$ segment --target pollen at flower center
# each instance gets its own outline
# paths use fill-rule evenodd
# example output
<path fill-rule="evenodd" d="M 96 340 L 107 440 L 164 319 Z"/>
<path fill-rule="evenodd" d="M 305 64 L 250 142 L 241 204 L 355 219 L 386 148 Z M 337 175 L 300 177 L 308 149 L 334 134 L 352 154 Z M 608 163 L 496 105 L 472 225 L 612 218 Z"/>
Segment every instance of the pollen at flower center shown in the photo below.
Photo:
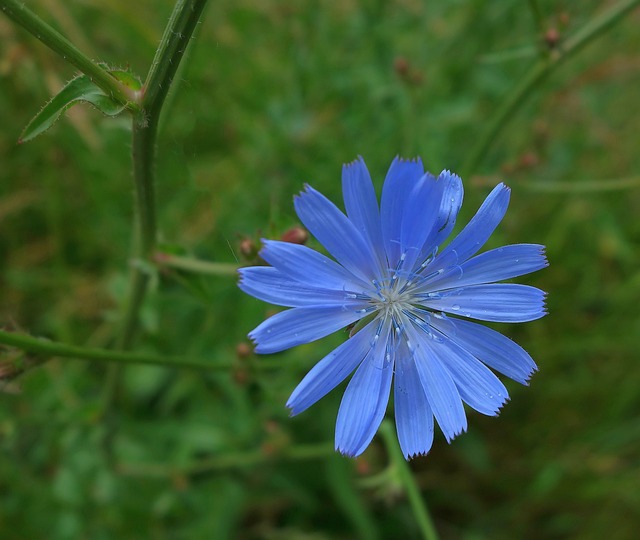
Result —
<path fill-rule="evenodd" d="M 406 300 L 405 296 L 397 291 L 392 289 L 392 290 L 382 292 L 382 301 L 380 302 L 382 305 L 391 307 L 391 306 L 404 303 Z"/>
<path fill-rule="evenodd" d="M 374 303 L 377 309 L 384 315 L 396 316 L 407 310 L 411 310 L 413 301 L 412 295 L 407 291 L 403 280 L 392 280 L 389 285 L 379 288 Z"/>

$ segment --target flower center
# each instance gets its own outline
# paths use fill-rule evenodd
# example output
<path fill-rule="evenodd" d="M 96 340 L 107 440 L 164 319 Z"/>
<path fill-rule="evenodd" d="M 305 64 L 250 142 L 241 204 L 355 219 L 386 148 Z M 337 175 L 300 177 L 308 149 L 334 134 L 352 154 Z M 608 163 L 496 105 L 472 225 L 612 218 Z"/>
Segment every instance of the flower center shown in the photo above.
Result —
<path fill-rule="evenodd" d="M 390 319 L 394 328 L 400 332 L 405 323 L 410 320 L 417 324 L 424 323 L 424 316 L 428 317 L 427 310 L 421 307 L 421 300 L 426 293 L 420 289 L 424 281 L 442 273 L 444 269 L 429 273 L 424 271 L 432 260 L 433 256 L 429 257 L 425 262 L 409 271 L 405 269 L 405 255 L 402 255 L 395 268 L 389 268 L 381 279 L 372 281 L 374 289 L 363 295 L 370 303 L 369 307 L 362 309 L 362 313 L 376 313 L 376 319 Z M 429 292 L 426 296 L 432 296 Z"/>
<path fill-rule="evenodd" d="M 401 278 L 390 279 L 386 285 L 379 288 L 377 292 L 378 293 L 374 303 L 381 316 L 390 316 L 395 319 L 399 318 L 403 312 L 412 310 L 412 300 L 411 295 L 405 288 L 406 280 Z"/>

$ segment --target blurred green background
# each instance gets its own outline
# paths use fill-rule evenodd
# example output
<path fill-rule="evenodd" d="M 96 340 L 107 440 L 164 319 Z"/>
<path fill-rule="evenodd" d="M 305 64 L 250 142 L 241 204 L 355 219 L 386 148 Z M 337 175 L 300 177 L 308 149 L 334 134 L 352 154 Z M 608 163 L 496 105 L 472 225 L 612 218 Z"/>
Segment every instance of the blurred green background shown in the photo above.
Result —
<path fill-rule="evenodd" d="M 237 291 L 234 277 L 199 276 L 168 270 L 160 272 L 148 297 L 136 350 L 233 362 L 234 370 L 212 373 L 135 366 L 125 369 L 122 385 L 109 407 L 107 365 L 56 358 L 0 386 L 0 537 L 10 539 L 210 538 L 279 539 L 418 538 L 420 531 L 378 436 L 360 459 L 351 460 L 332 454 L 333 430 L 342 390 L 338 389 L 299 417 L 290 420 L 284 403 L 296 384 L 314 363 L 344 339 L 343 334 L 264 359 L 246 352 L 246 335 L 272 308 Z M 549 291 L 549 316 L 522 326 L 494 325 L 525 347 L 541 367 L 528 389 L 507 381 L 513 399 L 497 419 L 469 411 L 469 430 L 448 446 L 439 432 L 429 455 L 410 464 L 443 539 L 635 538 L 640 527 L 640 314 L 640 120 L 638 102 L 640 83 L 640 12 L 636 11 L 563 65 L 519 109 L 469 177 L 459 224 L 469 220 L 493 185 L 502 180 L 512 187 L 511 209 L 489 245 L 523 242 L 546 244 L 551 268 L 521 280 Z M 277 238 L 297 223 L 291 199 L 306 181 L 339 203 L 341 164 L 363 155 L 379 190 L 392 157 L 420 155 L 430 171 L 459 171 L 471 147 L 508 94 L 547 47 L 543 35 L 555 28 L 561 41 L 615 2 L 539 0 L 539 25 L 528 1 L 504 0 L 290 2 L 217 0 L 210 2 L 165 110 L 158 155 L 158 209 L 163 249 L 218 262 L 250 264 L 240 246 L 264 237 Z M 0 325 L 65 342 L 96 347 L 111 346 L 126 288 L 132 212 L 129 121 L 125 117 L 110 119 L 87 107 L 75 107 L 43 137 L 17 147 L 20 131 L 45 102 L 75 71 L 28 34 L 0 16 Z M 132 69 L 144 78 L 172 6 L 171 1 L 34 0 L 28 5 L 95 59 Z"/>

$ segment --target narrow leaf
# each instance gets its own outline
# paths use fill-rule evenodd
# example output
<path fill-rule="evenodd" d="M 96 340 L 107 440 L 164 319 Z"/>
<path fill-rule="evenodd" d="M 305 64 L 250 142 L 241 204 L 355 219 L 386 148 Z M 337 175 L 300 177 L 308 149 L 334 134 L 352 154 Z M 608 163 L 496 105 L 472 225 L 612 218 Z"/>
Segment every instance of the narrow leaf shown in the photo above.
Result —
<path fill-rule="evenodd" d="M 28 124 L 20 136 L 19 143 L 30 141 L 50 128 L 68 108 L 79 102 L 87 102 L 106 115 L 111 116 L 118 116 L 127 106 L 114 100 L 92 82 L 87 75 L 83 74 L 71 80 L 58 94 L 54 96 Z M 126 74 L 127 80 L 135 80 L 127 72 L 117 71 L 112 74 L 122 81 Z"/>

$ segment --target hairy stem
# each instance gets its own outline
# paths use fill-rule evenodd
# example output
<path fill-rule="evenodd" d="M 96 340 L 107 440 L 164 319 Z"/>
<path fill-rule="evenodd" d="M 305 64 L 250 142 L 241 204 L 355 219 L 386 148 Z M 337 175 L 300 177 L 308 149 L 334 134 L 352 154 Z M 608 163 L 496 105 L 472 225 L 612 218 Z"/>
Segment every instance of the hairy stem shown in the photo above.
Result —
<path fill-rule="evenodd" d="M 127 106 L 130 110 L 137 111 L 138 107 L 137 103 L 138 97 L 134 92 L 119 81 L 98 64 L 93 61 L 78 49 L 74 45 L 25 6 L 23 2 L 15 0 L 0 0 L 0 9 L 10 18 L 51 49 L 86 75 L 99 87 L 114 100 Z"/>
<path fill-rule="evenodd" d="M 143 104 L 148 118 L 158 118 L 163 104 L 181 60 L 185 52 L 206 4 L 208 0 L 178 0 L 169 21 L 154 58 L 145 83 L 145 94 Z"/>
<path fill-rule="evenodd" d="M 207 0 L 178 0 L 165 30 L 143 87 L 142 110 L 133 120 L 133 141 L 132 158 L 136 199 L 135 204 L 136 212 L 135 221 L 136 239 L 134 248 L 133 259 L 137 261 L 147 261 L 152 258 L 156 244 L 155 177 L 156 140 L 162 107 L 178 67 L 204 8 Z M 146 294 L 149 277 L 142 265 L 134 264 L 131 269 L 130 290 L 126 304 L 122 330 L 119 343 L 120 349 L 128 349 L 132 344 L 136 332 L 140 309 Z"/>

